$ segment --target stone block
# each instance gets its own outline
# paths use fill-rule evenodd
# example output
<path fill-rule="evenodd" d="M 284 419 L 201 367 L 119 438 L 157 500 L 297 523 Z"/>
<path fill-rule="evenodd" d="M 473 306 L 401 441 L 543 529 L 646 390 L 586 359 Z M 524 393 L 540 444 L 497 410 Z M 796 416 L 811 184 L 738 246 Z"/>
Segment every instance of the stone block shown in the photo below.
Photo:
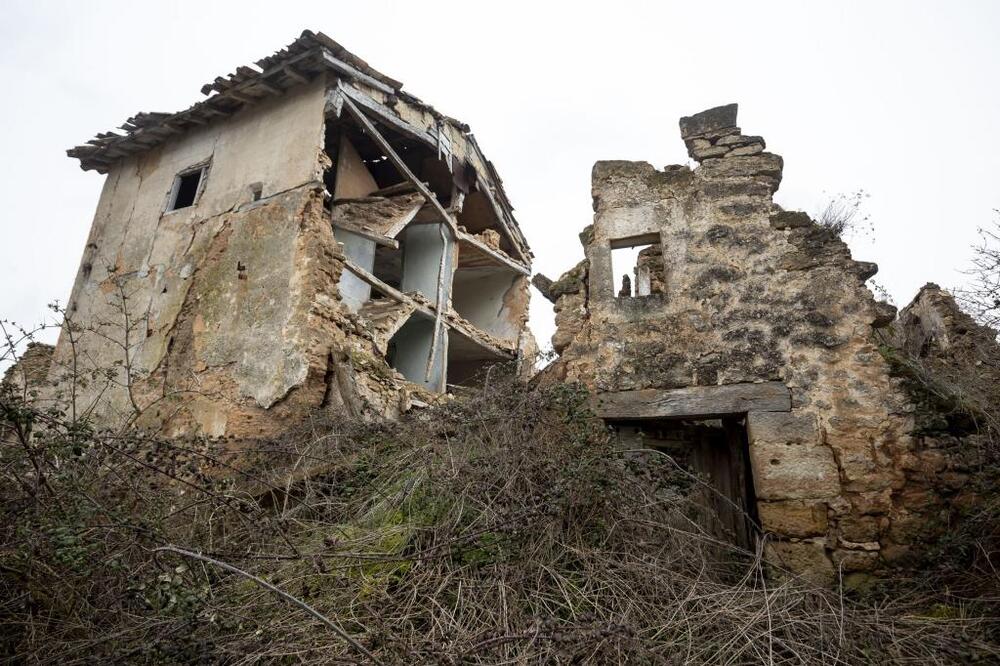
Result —
<path fill-rule="evenodd" d="M 884 517 L 880 519 L 872 516 L 848 516 L 841 519 L 838 523 L 838 528 L 841 539 L 850 542 L 872 542 L 877 541 L 881 530 L 888 526 L 888 519 Z"/>
<path fill-rule="evenodd" d="M 821 260 L 819 256 L 805 252 L 799 251 L 794 251 L 783 254 L 778 263 L 779 268 L 788 271 L 800 271 L 815 268 L 821 265 Z"/>
<path fill-rule="evenodd" d="M 918 513 L 902 513 L 892 518 L 889 531 L 889 535 L 893 542 L 900 544 L 911 544 L 919 540 L 929 528 L 929 522 L 925 515 Z"/>
<path fill-rule="evenodd" d="M 744 156 L 750 156 L 759 154 L 764 151 L 764 144 L 754 143 L 749 145 L 737 147 L 733 149 L 729 152 L 729 156 L 735 157 Z"/>
<path fill-rule="evenodd" d="M 750 457 L 757 498 L 764 500 L 812 499 L 826 498 L 839 494 L 841 489 L 838 469 L 831 449 L 827 446 L 762 442 L 757 442 L 750 445 Z"/>
<path fill-rule="evenodd" d="M 866 492 L 883 490 L 893 486 L 896 476 L 890 467 L 880 464 L 874 455 L 872 448 L 867 442 L 850 440 L 831 439 L 830 443 L 836 449 L 838 461 L 844 477 L 845 488 L 853 492 Z"/>
<path fill-rule="evenodd" d="M 889 303 L 879 301 L 874 304 L 872 326 L 875 328 L 883 328 L 888 326 L 895 321 L 897 313 L 897 308 Z"/>
<path fill-rule="evenodd" d="M 729 148 L 724 146 L 709 146 L 711 147 L 701 149 L 695 148 L 689 149 L 689 154 L 692 158 L 700 161 L 706 159 L 716 157 L 721 157 L 730 152 Z"/>
<path fill-rule="evenodd" d="M 833 552 L 833 561 L 835 566 L 843 572 L 854 572 L 873 571 L 878 565 L 879 553 L 874 551 L 860 550 L 845 550 L 839 549 Z"/>
<path fill-rule="evenodd" d="M 850 498 L 855 510 L 862 515 L 878 515 L 888 513 L 892 508 L 891 489 L 887 488 L 882 490 L 874 491 L 860 492 L 852 494 Z"/>
<path fill-rule="evenodd" d="M 740 147 L 755 144 L 759 144 L 763 147 L 767 147 L 764 139 L 760 136 L 747 136 L 739 134 L 734 134 L 722 137 L 715 142 L 716 145 L 725 145 L 733 147 Z"/>
<path fill-rule="evenodd" d="M 861 261 L 854 261 L 852 267 L 854 272 L 862 281 L 866 281 L 877 274 L 879 269 L 877 264 L 873 262 Z"/>
<path fill-rule="evenodd" d="M 783 161 L 781 157 L 771 153 L 763 152 L 757 155 L 736 157 L 730 156 L 725 159 L 709 160 L 703 163 L 699 169 L 700 176 L 705 180 L 726 179 L 757 179 L 767 185 L 769 193 L 773 194 L 778 188 L 782 175 Z"/>
<path fill-rule="evenodd" d="M 807 227 L 814 223 L 808 213 L 797 210 L 782 210 L 771 216 L 771 226 L 777 229 L 794 229 L 798 227 Z"/>
<path fill-rule="evenodd" d="M 747 416 L 748 439 L 752 443 L 763 442 L 793 444 L 811 444 L 819 442 L 820 436 L 816 416 L 810 413 L 796 412 L 749 412 Z"/>
<path fill-rule="evenodd" d="M 790 500 L 792 501 L 762 502 L 758 504 L 758 513 L 762 528 L 766 531 L 787 537 L 809 537 L 825 535 L 828 527 L 827 512 L 827 506 L 824 502 L 812 501 Z"/>
<path fill-rule="evenodd" d="M 679 122 L 682 138 L 687 139 L 694 136 L 708 134 L 736 126 L 738 107 L 736 103 L 712 108 L 688 117 L 682 117 Z"/>
<path fill-rule="evenodd" d="M 817 584 L 827 586 L 835 580 L 835 571 L 822 540 L 796 542 L 776 541 L 767 543 L 765 549 L 765 556 L 768 561 L 792 573 L 800 575 Z"/>

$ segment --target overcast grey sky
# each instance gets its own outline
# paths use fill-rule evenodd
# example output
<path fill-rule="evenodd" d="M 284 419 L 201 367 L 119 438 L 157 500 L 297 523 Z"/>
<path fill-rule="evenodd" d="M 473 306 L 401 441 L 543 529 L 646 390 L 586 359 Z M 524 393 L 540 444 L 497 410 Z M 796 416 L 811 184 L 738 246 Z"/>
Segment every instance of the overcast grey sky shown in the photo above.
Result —
<path fill-rule="evenodd" d="M 1000 2 L 702 2 L 406 2 L 186 1 L 155 2 L 0 0 L 0 64 L 5 102 L 0 109 L 0 200 L 0 316 L 31 324 L 45 318 L 47 301 L 67 299 L 104 178 L 67 158 L 63 150 L 117 126 L 137 111 L 177 111 L 200 99 L 200 85 L 281 48 L 306 28 L 326 33 L 443 112 L 468 122 L 501 175 L 536 257 L 535 269 L 554 278 L 583 257 L 576 235 L 591 220 L 590 169 L 598 159 L 646 160 L 657 166 L 688 161 L 677 130 L 677 118 L 720 104 L 738 101 L 743 132 L 764 135 L 769 149 L 785 157 L 784 180 L 776 198 L 782 206 L 815 212 L 829 195 L 865 188 L 876 237 L 852 239 L 855 257 L 880 264 L 879 280 L 901 305 L 927 280 L 951 287 L 960 282 L 977 228 L 990 223 L 1000 195 Z M 550 304 L 535 293 L 531 322 L 541 342 L 552 334 Z"/>

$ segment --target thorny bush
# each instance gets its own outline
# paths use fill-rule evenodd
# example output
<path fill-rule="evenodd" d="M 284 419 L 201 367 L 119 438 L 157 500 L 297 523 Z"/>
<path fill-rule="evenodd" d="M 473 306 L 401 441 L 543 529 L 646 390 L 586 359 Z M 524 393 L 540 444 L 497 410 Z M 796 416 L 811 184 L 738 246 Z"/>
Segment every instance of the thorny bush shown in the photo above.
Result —
<path fill-rule="evenodd" d="M 1000 659 L 1000 647 L 988 600 L 958 602 L 941 588 L 906 580 L 907 591 L 863 596 L 815 587 L 791 575 L 766 570 L 757 553 L 740 551 L 703 532 L 690 476 L 664 456 L 624 454 L 586 407 L 587 395 L 573 386 L 533 389 L 504 378 L 473 394 L 391 424 L 312 420 L 279 441 L 221 444 L 230 457 L 216 453 L 217 443 L 161 441 L 138 432 L 106 433 L 37 413 L 11 393 L 5 394 L 0 494 L 4 519 L 0 528 L 0 653 L 10 662 L 40 664 L 140 663 L 341 664 L 368 660 L 328 627 L 253 581 L 204 562 L 155 549 L 170 544 L 226 562 L 284 591 L 327 617 L 381 663 L 619 663 L 642 664 L 940 663 Z"/>

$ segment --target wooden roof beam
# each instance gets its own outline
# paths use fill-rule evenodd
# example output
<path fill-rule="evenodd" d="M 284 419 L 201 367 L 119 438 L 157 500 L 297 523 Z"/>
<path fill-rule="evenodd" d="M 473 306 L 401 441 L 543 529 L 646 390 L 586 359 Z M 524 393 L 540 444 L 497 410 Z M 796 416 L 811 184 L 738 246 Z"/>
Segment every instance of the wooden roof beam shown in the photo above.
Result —
<path fill-rule="evenodd" d="M 349 97 L 343 96 L 344 107 L 348 112 L 365 130 L 386 155 L 400 173 L 415 186 L 417 190 L 435 210 L 454 236 L 458 234 L 457 226 L 454 220 L 444 208 L 437 198 L 429 189 L 410 169 L 374 125 Z"/>

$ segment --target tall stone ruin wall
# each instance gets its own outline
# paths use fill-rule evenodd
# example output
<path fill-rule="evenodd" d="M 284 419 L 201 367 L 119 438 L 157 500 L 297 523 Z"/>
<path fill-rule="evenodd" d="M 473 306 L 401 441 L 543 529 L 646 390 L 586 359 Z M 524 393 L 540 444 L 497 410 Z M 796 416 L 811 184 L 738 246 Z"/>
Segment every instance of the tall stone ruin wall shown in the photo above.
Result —
<path fill-rule="evenodd" d="M 782 157 L 766 151 L 763 138 L 743 135 L 737 126 L 735 104 L 681 120 L 681 134 L 698 167 L 669 166 L 660 171 L 645 162 L 603 161 L 593 166 L 594 223 L 580 235 L 587 258 L 552 284 L 540 285 L 555 304 L 557 331 L 552 342 L 560 357 L 544 374 L 543 381 L 580 381 L 597 393 L 780 382 L 791 392 L 791 411 L 747 415 L 751 464 L 761 525 L 770 534 L 769 556 L 791 568 L 831 579 L 837 569 L 848 573 L 869 571 L 908 559 L 930 524 L 941 525 L 942 515 L 970 501 L 955 470 L 966 464 L 962 455 L 944 455 L 914 434 L 916 403 L 882 353 L 874 332 L 892 322 L 896 309 L 875 300 L 864 282 L 878 270 L 874 264 L 853 260 L 843 240 L 802 213 L 783 211 L 771 200 L 782 177 Z M 644 251 L 640 265 L 662 253 L 662 286 L 648 296 L 618 298 L 614 292 L 610 257 L 613 244 L 654 237 L 654 249 Z"/>

